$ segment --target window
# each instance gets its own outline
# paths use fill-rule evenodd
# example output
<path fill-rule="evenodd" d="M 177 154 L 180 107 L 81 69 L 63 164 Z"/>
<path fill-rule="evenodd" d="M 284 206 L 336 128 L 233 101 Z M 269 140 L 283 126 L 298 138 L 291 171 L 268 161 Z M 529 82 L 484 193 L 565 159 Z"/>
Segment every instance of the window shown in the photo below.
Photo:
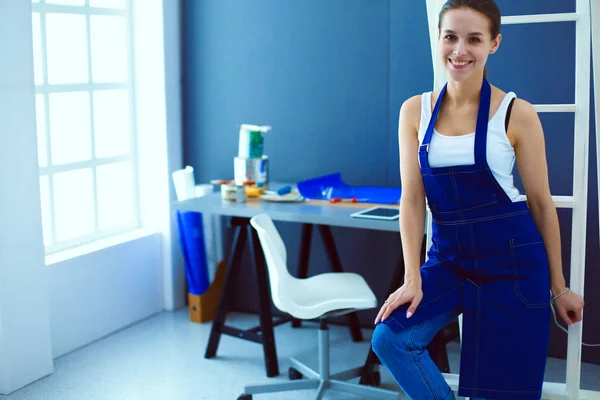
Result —
<path fill-rule="evenodd" d="M 50 254 L 139 227 L 136 160 L 132 51 L 131 0 L 32 0 L 35 95 L 43 232 L 46 253 Z"/>

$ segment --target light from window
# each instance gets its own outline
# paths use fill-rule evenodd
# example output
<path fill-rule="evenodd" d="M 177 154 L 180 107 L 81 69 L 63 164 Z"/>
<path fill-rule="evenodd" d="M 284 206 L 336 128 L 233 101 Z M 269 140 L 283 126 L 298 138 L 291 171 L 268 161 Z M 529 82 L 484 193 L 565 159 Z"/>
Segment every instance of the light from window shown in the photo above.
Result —
<path fill-rule="evenodd" d="M 123 82 L 127 80 L 127 75 L 128 71 L 126 39 L 127 35 L 125 18 L 109 16 L 90 16 L 91 23 L 92 75 L 94 83 L 109 82 Z"/>
<path fill-rule="evenodd" d="M 95 91 L 93 95 L 94 107 L 95 157 L 102 158 L 126 155 L 130 153 L 130 110 L 128 93 L 126 90 L 118 89 L 116 90 L 103 90 Z"/>
<path fill-rule="evenodd" d="M 54 174 L 54 213 L 56 220 L 56 237 L 57 241 L 64 241 L 93 233 L 95 228 L 94 214 L 95 206 L 94 202 L 93 173 L 92 168 L 85 168 L 76 170 L 58 173 Z"/>
<path fill-rule="evenodd" d="M 40 94 L 36 94 L 36 120 L 37 132 L 38 154 L 38 162 L 40 167 L 47 167 L 47 153 L 45 111 L 44 96 Z"/>
<path fill-rule="evenodd" d="M 84 6 L 85 4 L 85 0 L 44 0 L 49 4 L 65 5 L 80 6 Z"/>
<path fill-rule="evenodd" d="M 133 184 L 131 162 L 122 162 L 103 165 L 97 168 L 98 204 L 98 215 L 99 227 L 104 230 L 117 227 L 124 222 L 132 222 L 134 217 L 133 202 Z"/>
<path fill-rule="evenodd" d="M 125 0 L 90 0 L 90 6 L 94 7 L 109 8 L 121 8 L 119 9 L 125 8 L 126 4 Z"/>
<path fill-rule="evenodd" d="M 50 107 L 50 126 L 51 158 L 54 165 L 66 164 L 83 161 L 90 160 L 91 156 L 90 111 L 89 96 L 88 92 L 68 92 L 64 93 L 53 93 L 49 95 Z"/>
<path fill-rule="evenodd" d="M 86 17 L 83 15 L 48 13 L 46 16 L 46 39 L 48 70 L 48 84 L 61 84 L 88 83 L 88 65 L 86 35 Z"/>
<path fill-rule="evenodd" d="M 36 116 L 41 205 L 44 245 L 49 254 L 137 228 L 139 224 L 135 140 L 133 117 L 133 86 L 131 80 L 131 17 L 130 0 L 32 0 L 32 22 Z"/>

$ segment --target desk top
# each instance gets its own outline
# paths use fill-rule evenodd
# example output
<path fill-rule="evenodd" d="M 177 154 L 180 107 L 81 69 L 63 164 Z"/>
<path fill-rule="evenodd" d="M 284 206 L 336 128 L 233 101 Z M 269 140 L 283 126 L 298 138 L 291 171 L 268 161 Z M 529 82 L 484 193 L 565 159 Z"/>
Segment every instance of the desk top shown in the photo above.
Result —
<path fill-rule="evenodd" d="M 284 202 L 273 202 L 261 200 L 254 198 L 248 198 L 246 203 L 226 203 L 222 201 L 220 193 L 214 192 L 204 196 L 188 200 L 173 202 L 172 209 L 183 211 L 193 211 L 219 215 L 250 218 L 262 213 L 266 213 L 275 221 L 282 221 L 365 229 L 399 232 L 399 220 L 390 221 L 359 218 L 354 218 L 349 215 L 358 210 L 375 206 L 376 204 L 359 203 L 355 204 L 347 203 L 340 203 L 332 204 L 326 201 Z"/>

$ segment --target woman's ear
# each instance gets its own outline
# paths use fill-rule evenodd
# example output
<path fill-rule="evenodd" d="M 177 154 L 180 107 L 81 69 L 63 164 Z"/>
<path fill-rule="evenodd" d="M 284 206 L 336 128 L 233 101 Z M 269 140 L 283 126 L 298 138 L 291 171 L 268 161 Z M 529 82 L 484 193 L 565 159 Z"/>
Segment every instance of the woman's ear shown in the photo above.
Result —
<path fill-rule="evenodd" d="M 493 40 L 492 41 L 492 46 L 490 52 L 490 54 L 494 54 L 498 49 L 502 40 L 502 35 L 500 34 L 498 34 L 496 38 Z"/>

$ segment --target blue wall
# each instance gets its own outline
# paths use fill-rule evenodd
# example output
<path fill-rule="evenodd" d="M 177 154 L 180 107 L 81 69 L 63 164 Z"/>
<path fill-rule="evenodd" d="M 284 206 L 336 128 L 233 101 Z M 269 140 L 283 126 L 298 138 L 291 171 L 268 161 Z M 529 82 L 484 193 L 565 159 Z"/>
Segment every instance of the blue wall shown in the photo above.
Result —
<path fill-rule="evenodd" d="M 293 182 L 340 170 L 348 184 L 399 186 L 397 124 L 398 112 L 403 100 L 430 89 L 433 82 L 425 2 L 390 0 L 184 0 L 182 13 L 183 33 L 184 161 L 195 167 L 197 181 L 233 177 L 232 159 L 237 152 L 238 125 L 242 123 L 267 124 L 274 127 L 266 139 L 265 151 L 270 157 L 270 180 Z M 490 58 L 487 72 L 492 83 L 535 104 L 570 103 L 574 102 L 574 23 L 502 27 L 504 40 L 498 53 Z M 399 234 L 333 229 L 345 270 L 363 274 L 380 299 L 384 298 L 392 267 L 399 253 Z M 573 115 L 540 114 L 545 132 L 552 194 L 570 195 L 572 191 L 573 157 Z M 599 281 L 598 212 L 595 165 L 594 153 L 591 157 L 588 234 L 585 341 L 600 342 L 600 320 L 597 316 L 600 305 L 600 295 L 591 284 Z M 497 0 L 504 15 L 575 11 L 574 0 L 530 1 Z M 571 211 L 559 210 L 565 270 L 569 277 Z M 290 261 L 297 260 L 300 228 L 293 224 L 278 224 L 289 248 Z M 327 271 L 327 262 L 321 242 L 314 232 L 310 274 Z M 554 328 L 551 340 L 551 356 L 566 356 L 566 335 Z M 258 309 L 256 299 L 241 287 L 234 308 L 247 311 Z M 584 361 L 600 363 L 600 349 L 584 349 Z M 373 320 L 375 312 L 363 312 L 360 320 L 367 326 Z M 253 282 L 253 276 L 246 271 L 240 282 Z"/>

